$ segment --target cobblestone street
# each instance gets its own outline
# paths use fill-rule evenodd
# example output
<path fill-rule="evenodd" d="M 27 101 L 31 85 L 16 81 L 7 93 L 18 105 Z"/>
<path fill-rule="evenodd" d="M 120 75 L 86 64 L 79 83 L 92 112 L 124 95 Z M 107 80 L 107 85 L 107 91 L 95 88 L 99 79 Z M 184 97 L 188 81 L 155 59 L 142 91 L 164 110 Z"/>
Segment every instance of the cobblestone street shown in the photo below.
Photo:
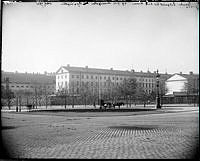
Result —
<path fill-rule="evenodd" d="M 85 114 L 81 118 L 80 113 L 77 118 L 75 113 L 72 118 L 63 112 L 59 115 L 59 111 L 55 115 L 43 114 L 38 113 L 33 115 L 30 113 L 2 113 L 2 117 L 3 131 L 2 129 L 3 140 L 11 157 L 14 158 L 99 158 L 151 158 L 155 159 L 164 158 L 176 158 L 180 159 L 193 157 L 196 147 L 199 146 L 199 125 L 198 116 L 199 114 L 198 107 L 188 107 L 187 110 L 180 110 L 173 113 L 168 113 L 168 111 L 161 113 L 139 115 L 130 113 L 130 115 L 117 115 L 90 117 Z"/>

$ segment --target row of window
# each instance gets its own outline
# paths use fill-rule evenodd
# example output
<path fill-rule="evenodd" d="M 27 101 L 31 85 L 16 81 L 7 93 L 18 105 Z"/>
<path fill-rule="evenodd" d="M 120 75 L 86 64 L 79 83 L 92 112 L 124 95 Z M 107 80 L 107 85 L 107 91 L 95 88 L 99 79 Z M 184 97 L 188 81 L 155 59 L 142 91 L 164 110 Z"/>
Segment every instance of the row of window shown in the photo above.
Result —
<path fill-rule="evenodd" d="M 84 79 L 84 78 L 89 79 L 96 79 L 97 81 L 98 77 L 98 76 L 93 76 L 92 74 L 89 78 L 89 75 L 82 75 L 81 78 Z M 101 81 L 102 79 L 107 80 L 105 79 L 112 80 L 110 79 L 115 80 L 115 77 L 113 77 L 107 76 L 109 77 L 103 76 L 99 76 L 99 78 Z M 152 82 L 154 82 L 154 79 L 150 79 L 146 78 L 148 79 L 143 78 L 139 78 L 139 81 Z M 71 75 L 71 78 L 74 79 L 74 78 L 79 79 L 80 78 L 79 75 Z M 57 76 L 58 80 L 60 77 L 61 79 L 66 78 L 67 78 L 67 75 L 63 76 L 65 75 L 60 75 L 62 76 Z M 117 77 L 116 76 L 116 80 L 122 80 L 127 78 Z"/>
<path fill-rule="evenodd" d="M 35 88 L 32 86 L 26 86 L 20 85 L 22 86 L 16 85 L 17 86 L 12 85 L 11 87 L 13 88 L 17 87 L 15 88 Z M 47 88 L 52 88 L 50 87 L 54 88 L 54 86 L 47 86 Z M 38 88 L 42 88 L 42 86 L 41 86 Z M 45 88 L 45 87 L 44 86 L 44 88 Z"/>
<path fill-rule="evenodd" d="M 57 78 L 59 79 L 59 78 L 63 79 L 64 77 L 63 75 L 59 76 L 58 74 Z M 67 75 L 65 75 L 65 79 L 66 77 L 67 79 Z"/>
<path fill-rule="evenodd" d="M 154 83 L 139 83 L 139 86 L 148 87 L 148 86 L 151 87 L 152 85 L 152 87 L 156 84 Z M 90 84 L 89 83 L 93 85 L 94 84 L 98 85 L 98 82 L 88 82 L 90 81 L 84 82 L 82 80 L 82 85 L 86 84 Z M 99 82 L 101 86 L 102 83 L 107 84 L 105 83 L 110 84 L 114 84 L 114 82 Z M 75 86 L 75 84 L 79 85 L 79 81 L 75 81 L 77 82 L 73 81 L 72 84 L 73 85 L 74 84 Z M 69 82 L 65 81 L 65 85 L 67 85 L 67 83 Z M 63 82 L 58 82 L 58 86 L 60 83 L 62 84 Z M 119 84 L 117 81 L 116 84 Z M 121 81 L 120 84 L 122 83 Z"/>
<path fill-rule="evenodd" d="M 154 83 L 150 84 L 152 83 L 139 83 L 139 85 L 140 87 L 153 88 L 155 87 L 155 84 Z"/>
<path fill-rule="evenodd" d="M 89 86 L 89 85 L 94 86 L 98 86 L 98 82 L 81 82 L 81 85 L 79 82 L 79 81 L 75 82 L 72 82 L 74 83 L 70 85 L 73 86 L 78 86 L 80 85 L 84 86 L 84 85 Z M 139 83 L 139 87 L 154 88 L 155 86 L 155 84 L 153 83 Z M 100 82 L 99 84 L 100 86 L 104 86 L 105 87 L 110 85 L 114 85 L 113 81 L 112 83 L 104 82 Z M 65 81 L 67 82 L 63 82 L 59 83 L 58 81 L 58 86 L 64 87 L 62 86 L 67 86 L 67 83 L 69 82 Z M 121 84 L 121 83 L 116 82 L 115 86 L 116 84 L 117 86 Z"/>
<path fill-rule="evenodd" d="M 95 76 L 91 75 L 90 78 L 89 77 L 89 75 L 82 75 L 81 77 L 82 79 L 87 78 L 85 79 L 96 79 L 97 81 L 98 77 L 99 76 Z M 63 76 L 65 75 L 61 75 L 59 76 L 58 74 L 57 78 L 59 79 L 62 78 L 60 79 L 67 78 L 67 75 Z M 71 75 L 71 78 L 75 78 L 79 79 L 80 78 L 79 75 Z M 102 77 L 104 76 L 100 76 L 99 79 L 102 80 L 102 79 L 106 80 L 106 76 Z M 107 77 L 109 81 L 110 79 L 115 80 L 115 77 L 112 77 L 112 78 L 109 76 Z M 123 80 L 122 76 L 121 78 L 117 77 L 116 77 L 116 80 Z"/>
<path fill-rule="evenodd" d="M 92 87 L 94 85 L 98 86 L 98 82 L 82 82 L 83 87 L 85 85 L 89 85 L 89 83 Z M 115 84 L 113 82 L 100 82 L 100 86 L 101 85 L 104 83 L 104 86 L 111 84 L 110 85 L 112 84 L 113 85 Z M 67 81 L 65 82 L 58 82 L 58 86 L 61 86 L 59 85 L 63 86 L 65 84 L 66 87 L 67 85 Z M 76 86 L 80 85 L 79 82 L 79 81 L 75 82 L 74 82 L 70 85 L 74 86 L 72 85 L 78 85 Z M 117 82 L 116 81 L 116 85 L 122 84 Z"/>
<path fill-rule="evenodd" d="M 142 78 L 140 78 L 139 81 L 152 82 L 156 81 L 154 79 L 150 79 L 146 78 L 148 79 Z"/>

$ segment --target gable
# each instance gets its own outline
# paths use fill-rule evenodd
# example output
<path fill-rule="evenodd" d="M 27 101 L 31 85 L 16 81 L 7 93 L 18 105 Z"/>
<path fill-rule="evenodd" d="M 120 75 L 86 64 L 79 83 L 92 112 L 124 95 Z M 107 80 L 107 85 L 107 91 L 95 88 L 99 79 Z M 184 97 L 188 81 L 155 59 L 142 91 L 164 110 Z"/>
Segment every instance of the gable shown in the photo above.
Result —
<path fill-rule="evenodd" d="M 67 69 L 62 66 L 63 67 L 61 67 L 57 70 L 56 74 L 67 73 L 69 72 Z"/>
<path fill-rule="evenodd" d="M 186 81 L 188 79 L 180 75 L 176 74 L 174 75 L 168 79 L 166 80 L 169 81 Z"/>

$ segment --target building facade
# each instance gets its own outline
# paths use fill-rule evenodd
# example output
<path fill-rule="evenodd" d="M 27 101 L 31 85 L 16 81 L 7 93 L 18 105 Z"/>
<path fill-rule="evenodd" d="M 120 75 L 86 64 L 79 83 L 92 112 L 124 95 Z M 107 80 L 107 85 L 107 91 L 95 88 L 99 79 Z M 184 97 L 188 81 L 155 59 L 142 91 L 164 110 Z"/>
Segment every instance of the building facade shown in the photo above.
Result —
<path fill-rule="evenodd" d="M 139 87 L 141 87 L 145 92 L 149 94 L 153 91 L 155 91 L 156 85 L 156 72 L 151 73 L 150 71 L 146 72 L 136 72 L 133 70 L 129 71 L 113 70 L 113 68 L 109 69 L 104 69 L 88 68 L 88 66 L 84 67 L 73 67 L 69 65 L 65 66 L 62 66 L 57 70 L 56 75 L 56 92 L 66 92 L 72 94 L 78 94 L 86 88 L 86 89 L 91 91 L 100 95 L 104 93 L 110 88 L 118 86 L 122 83 L 124 79 L 133 78 L 137 80 Z M 161 84 L 164 84 L 165 80 L 169 78 L 172 75 L 166 74 L 161 74 L 160 80 Z"/>

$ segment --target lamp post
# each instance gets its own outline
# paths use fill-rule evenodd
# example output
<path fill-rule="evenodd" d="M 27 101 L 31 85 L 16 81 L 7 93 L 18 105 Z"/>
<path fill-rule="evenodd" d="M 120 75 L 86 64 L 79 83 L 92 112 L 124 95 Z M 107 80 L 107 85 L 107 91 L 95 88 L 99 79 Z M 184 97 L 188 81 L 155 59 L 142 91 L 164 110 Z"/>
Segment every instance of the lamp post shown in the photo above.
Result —
<path fill-rule="evenodd" d="M 161 109 L 160 100 L 159 87 L 159 81 L 160 73 L 159 75 L 158 71 L 157 69 L 156 78 L 156 107 L 157 109 Z"/>

